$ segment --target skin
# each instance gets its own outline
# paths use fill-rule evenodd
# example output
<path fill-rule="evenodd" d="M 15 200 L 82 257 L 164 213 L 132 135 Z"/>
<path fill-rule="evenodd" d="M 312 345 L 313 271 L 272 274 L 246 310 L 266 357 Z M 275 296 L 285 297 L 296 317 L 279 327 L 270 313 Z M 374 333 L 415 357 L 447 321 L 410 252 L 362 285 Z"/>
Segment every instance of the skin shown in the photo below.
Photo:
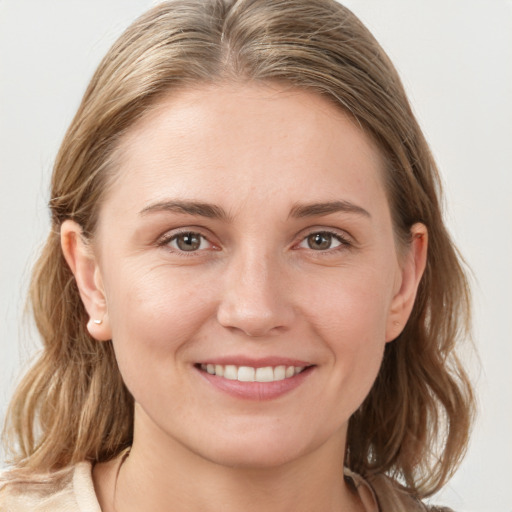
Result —
<path fill-rule="evenodd" d="M 389 206 L 383 184 L 381 155 L 370 139 L 340 111 L 318 95 L 274 85 L 219 85 L 177 92 L 162 100 L 124 136 L 119 149 L 119 174 L 101 206 L 98 229 L 90 244 L 84 244 L 79 226 L 68 220 L 62 226 L 62 246 L 91 319 L 87 327 L 99 343 L 112 338 L 121 373 L 136 402 L 134 445 L 120 472 L 114 504 L 113 500 L 116 462 L 95 465 L 93 477 L 103 511 L 167 510 L 170 503 L 173 511 L 261 511 L 362 510 L 360 502 L 343 480 L 341 465 L 349 418 L 365 399 L 378 373 L 386 343 L 397 338 L 409 316 L 426 260 L 427 232 L 422 224 L 412 226 L 412 242 L 407 248 L 396 248 Z M 312 367 L 300 386 L 272 400 L 249 400 L 226 394 L 205 380 L 195 364 L 225 356 L 256 358 L 287 357 L 307 362 Z M 208 203 L 223 211 L 226 217 L 211 217 L 160 206 L 175 200 Z M 201 234 L 199 250 L 184 252 L 172 237 L 182 231 Z M 343 201 L 344 209 L 328 213 L 303 209 L 300 217 L 296 206 Z M 325 233 L 324 246 L 310 245 L 312 234 Z"/>

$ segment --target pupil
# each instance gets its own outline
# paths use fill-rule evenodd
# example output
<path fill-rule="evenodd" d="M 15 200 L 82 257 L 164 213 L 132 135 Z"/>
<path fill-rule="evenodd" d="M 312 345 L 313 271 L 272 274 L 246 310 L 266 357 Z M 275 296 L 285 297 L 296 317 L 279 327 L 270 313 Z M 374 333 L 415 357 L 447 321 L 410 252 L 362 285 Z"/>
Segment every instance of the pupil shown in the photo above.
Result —
<path fill-rule="evenodd" d="M 181 235 L 177 238 L 177 244 L 180 249 L 184 251 L 192 251 L 197 250 L 200 246 L 200 239 L 197 235 L 190 233 L 185 234 Z"/>
<path fill-rule="evenodd" d="M 308 244 L 311 249 L 318 250 L 322 250 L 329 249 L 331 242 L 331 235 L 327 233 L 318 233 L 308 237 Z"/>

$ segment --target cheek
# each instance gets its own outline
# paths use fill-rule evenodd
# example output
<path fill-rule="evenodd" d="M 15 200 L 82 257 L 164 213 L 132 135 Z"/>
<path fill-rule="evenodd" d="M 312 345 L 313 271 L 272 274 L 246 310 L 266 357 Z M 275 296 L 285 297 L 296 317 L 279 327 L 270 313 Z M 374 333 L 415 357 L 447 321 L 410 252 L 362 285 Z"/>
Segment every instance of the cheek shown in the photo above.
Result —
<path fill-rule="evenodd" d="M 361 405 L 371 390 L 380 369 L 386 344 L 381 320 L 370 325 L 375 318 L 357 317 L 357 312 L 351 312 L 348 308 L 345 315 L 339 315 L 330 325 L 326 324 L 323 338 L 328 343 L 331 356 L 329 368 L 331 373 L 327 388 L 338 411 L 337 420 L 338 424 L 344 424 Z"/>
<path fill-rule="evenodd" d="M 366 397 L 380 369 L 385 346 L 386 327 L 392 295 L 392 286 L 390 278 L 376 270 L 364 273 L 348 273 L 336 283 L 331 281 L 330 285 L 322 286 L 318 285 L 305 294 L 308 298 L 302 309 L 303 313 L 308 319 L 308 324 L 314 327 L 316 336 L 325 346 L 329 355 L 327 364 L 332 364 L 331 392 L 348 405 L 350 414 L 356 410 Z"/>
<path fill-rule="evenodd" d="M 141 272 L 134 266 L 119 267 L 110 274 L 111 278 L 108 284 L 108 307 L 114 347 L 121 372 L 129 388 L 147 380 L 151 381 L 159 371 L 166 372 L 174 364 L 182 349 L 197 333 L 212 315 L 211 289 L 204 285 L 200 289 L 190 284 L 195 281 L 185 274 L 168 272 L 165 267 L 155 267 Z"/>
<path fill-rule="evenodd" d="M 325 333 L 329 339 L 349 340 L 353 343 L 365 340 L 373 340 L 384 341 L 387 321 L 392 302 L 394 277 L 388 268 L 382 268 L 375 265 L 361 271 L 355 268 L 338 269 L 330 275 L 314 280 L 315 286 L 308 286 L 305 282 L 302 290 L 297 290 L 297 295 L 305 297 L 302 306 L 303 314 L 309 318 L 311 324 L 315 325 Z"/>

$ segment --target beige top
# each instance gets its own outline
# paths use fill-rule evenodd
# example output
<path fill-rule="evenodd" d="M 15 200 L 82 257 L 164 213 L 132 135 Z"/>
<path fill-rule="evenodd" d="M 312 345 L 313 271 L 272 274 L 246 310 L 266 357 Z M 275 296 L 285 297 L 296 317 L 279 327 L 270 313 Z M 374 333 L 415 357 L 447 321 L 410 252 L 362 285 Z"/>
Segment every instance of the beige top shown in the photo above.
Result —
<path fill-rule="evenodd" d="M 63 474 L 57 481 L 53 478 L 51 482 L 32 483 L 19 483 L 5 486 L 0 491 L 0 512 L 101 512 L 94 488 L 92 477 L 92 466 L 90 462 L 82 462 Z M 390 479 L 384 476 L 373 479 L 371 485 L 358 475 L 346 470 L 346 476 L 353 481 L 366 512 L 448 512 L 448 509 L 429 508 L 400 491 Z"/>

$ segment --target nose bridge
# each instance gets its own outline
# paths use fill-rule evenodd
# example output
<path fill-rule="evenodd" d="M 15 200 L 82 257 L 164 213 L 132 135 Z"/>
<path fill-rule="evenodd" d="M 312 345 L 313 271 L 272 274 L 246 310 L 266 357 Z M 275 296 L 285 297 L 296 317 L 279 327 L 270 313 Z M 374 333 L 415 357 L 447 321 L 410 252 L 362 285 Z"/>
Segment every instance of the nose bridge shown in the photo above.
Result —
<path fill-rule="evenodd" d="M 283 330 L 290 324 L 293 309 L 286 298 L 286 275 L 279 257 L 268 248 L 255 245 L 246 246 L 237 251 L 232 257 L 225 275 L 223 292 L 218 312 L 218 320 L 223 326 L 237 329 L 250 336 L 262 336 Z"/>

